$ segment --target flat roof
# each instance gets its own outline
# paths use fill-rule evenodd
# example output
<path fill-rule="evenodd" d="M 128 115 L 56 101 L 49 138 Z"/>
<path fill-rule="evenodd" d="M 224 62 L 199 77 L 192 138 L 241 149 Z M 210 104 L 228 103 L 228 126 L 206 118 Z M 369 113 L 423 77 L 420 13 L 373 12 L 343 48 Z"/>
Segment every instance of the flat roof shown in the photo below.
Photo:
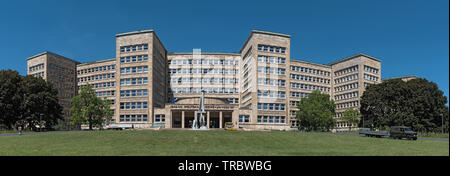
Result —
<path fill-rule="evenodd" d="M 96 61 L 83 63 L 76 65 L 79 66 L 89 65 L 92 64 L 99 63 L 111 61 L 116 61 L 116 58 L 110 58 L 112 59 L 107 59 Z"/>
<path fill-rule="evenodd" d="M 380 62 L 382 61 L 374 57 L 366 55 L 367 54 L 360 53 L 343 59 L 341 59 L 337 61 L 333 62 L 327 65 L 331 65 L 330 66 L 338 63 L 353 59 L 353 58 L 363 56 L 376 61 Z"/>
<path fill-rule="evenodd" d="M 249 36 L 244 44 L 240 50 L 239 52 L 240 54 L 252 36 L 253 34 L 257 33 L 262 34 L 273 35 L 277 36 L 290 38 L 291 36 L 287 34 L 273 32 L 258 30 L 252 30 L 251 34 Z"/>
<path fill-rule="evenodd" d="M 72 59 L 70 59 L 66 57 L 62 56 L 58 54 L 57 54 L 47 51 L 44 52 L 27 58 L 27 60 L 28 60 L 41 56 L 47 54 L 55 55 L 63 58 L 64 59 L 69 60 L 76 63 L 77 64 L 81 63 Z"/>
<path fill-rule="evenodd" d="M 201 52 L 202 55 L 229 55 L 240 56 L 240 54 L 238 53 L 231 53 L 215 52 Z M 168 55 L 191 55 L 194 53 L 192 52 L 172 52 L 168 53 Z"/>
<path fill-rule="evenodd" d="M 291 58 L 291 63 L 292 61 L 296 62 L 300 62 L 308 64 L 320 66 L 330 68 L 332 67 L 329 65 L 320 64 L 306 61 L 295 59 Z"/>
<path fill-rule="evenodd" d="M 142 30 L 129 32 L 116 34 L 116 37 L 118 37 L 130 35 L 140 34 L 145 33 L 150 33 L 155 31 L 153 29 L 149 29 L 147 30 Z"/>
<path fill-rule="evenodd" d="M 401 76 L 389 78 L 384 78 L 381 80 L 386 80 L 397 79 L 412 78 L 419 78 L 415 75 L 407 75 L 405 76 Z"/>

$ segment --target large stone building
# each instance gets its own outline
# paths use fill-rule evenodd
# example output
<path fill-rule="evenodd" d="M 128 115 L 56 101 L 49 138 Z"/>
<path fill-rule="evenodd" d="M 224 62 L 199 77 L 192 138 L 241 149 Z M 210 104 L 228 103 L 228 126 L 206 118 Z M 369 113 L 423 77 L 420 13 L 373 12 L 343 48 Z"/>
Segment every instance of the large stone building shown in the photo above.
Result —
<path fill-rule="evenodd" d="M 121 124 L 133 124 L 135 128 L 149 128 L 162 125 L 167 128 L 192 128 L 194 113 L 198 109 L 202 90 L 206 92 L 205 102 L 207 125 L 211 128 L 223 128 L 226 122 L 233 122 L 243 128 L 252 129 L 289 129 L 298 127 L 298 120 L 295 119 L 298 102 L 315 90 L 328 94 L 336 103 L 337 128 L 344 128 L 347 124 L 338 120 L 345 109 L 352 108 L 358 109 L 360 99 L 367 85 L 381 83 L 381 60 L 362 54 L 358 54 L 326 65 L 291 59 L 290 36 L 285 34 L 253 30 L 238 53 L 203 53 L 198 48 L 188 53 L 168 53 L 161 41 L 153 30 L 147 30 L 120 34 L 116 35 L 116 58 L 80 64 L 64 57 L 49 52 L 28 58 L 28 74 L 42 77 L 63 86 L 59 89 L 62 93 L 61 103 L 68 108 L 67 99 L 74 96 L 79 87 L 88 84 L 93 85 L 97 95 L 111 100 L 114 111 L 114 123 Z M 54 72 L 51 63 L 56 63 L 57 68 L 64 68 L 62 72 Z M 49 56 L 57 60 L 47 61 L 39 56 Z M 49 74 L 62 79 L 53 79 Z"/>

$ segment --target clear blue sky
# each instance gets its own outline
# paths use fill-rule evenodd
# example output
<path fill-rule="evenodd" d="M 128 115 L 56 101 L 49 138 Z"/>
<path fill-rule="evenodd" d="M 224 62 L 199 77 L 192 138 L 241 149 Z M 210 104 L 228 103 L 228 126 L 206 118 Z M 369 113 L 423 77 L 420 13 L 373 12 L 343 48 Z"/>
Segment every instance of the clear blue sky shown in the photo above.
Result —
<path fill-rule="evenodd" d="M 238 52 L 250 33 L 254 29 L 291 34 L 291 58 L 326 64 L 359 53 L 364 53 L 382 60 L 382 77 L 386 78 L 407 75 L 416 75 L 437 83 L 448 98 L 449 89 L 449 0 L 338 0 L 284 1 L 280 0 L 236 1 L 232 0 L 220 1 L 211 0 L 199 1 L 164 1 L 110 0 L 106 1 L 82 0 L 38 0 L 3 0 L 0 6 L 0 69 L 17 69 L 22 75 L 26 75 L 26 58 L 44 51 L 50 51 L 82 62 L 86 62 L 115 57 L 115 34 L 125 32 L 147 29 L 155 29 L 166 48 L 172 52 L 183 52 L 190 51 L 194 48 L 200 48 L 208 52 Z"/>

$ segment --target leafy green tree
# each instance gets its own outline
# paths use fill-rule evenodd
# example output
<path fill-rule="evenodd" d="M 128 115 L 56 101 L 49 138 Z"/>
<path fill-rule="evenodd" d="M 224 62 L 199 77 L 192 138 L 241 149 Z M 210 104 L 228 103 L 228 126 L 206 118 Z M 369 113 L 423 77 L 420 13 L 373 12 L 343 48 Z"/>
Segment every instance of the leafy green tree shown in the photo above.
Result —
<path fill-rule="evenodd" d="M 384 128 L 401 125 L 413 127 L 413 130 L 424 132 L 441 132 L 442 118 L 447 122 L 449 116 L 448 107 L 446 106 L 447 98 L 443 94 L 436 84 L 425 79 L 419 79 L 414 79 L 406 82 L 399 79 L 388 80 L 380 84 L 368 86 L 361 99 L 361 106 L 360 111 L 365 122 L 365 124 L 374 124 L 375 127 Z"/>
<path fill-rule="evenodd" d="M 345 110 L 341 118 L 343 120 L 347 122 L 348 124 L 349 122 L 349 129 L 351 132 L 351 128 L 353 125 L 357 125 L 360 120 L 360 114 L 358 110 L 352 109 L 349 109 Z"/>
<path fill-rule="evenodd" d="M 7 129 L 13 129 L 16 124 L 20 119 L 22 113 L 20 109 L 23 98 L 23 94 L 20 88 L 21 77 L 17 71 L 9 70 L 1 70 L 0 73 L 0 124 L 4 125 Z"/>
<path fill-rule="evenodd" d="M 72 106 L 70 111 L 72 115 L 71 120 L 72 125 L 79 126 L 83 124 L 88 124 L 91 131 L 93 126 L 97 126 L 101 128 L 106 121 L 110 121 L 112 117 L 113 111 L 110 107 L 110 103 L 107 99 L 103 100 L 95 95 L 95 91 L 93 90 L 91 84 L 86 86 L 82 86 L 80 91 L 78 95 L 73 98 L 71 102 Z"/>
<path fill-rule="evenodd" d="M 36 78 L 32 76 L 27 76 L 22 79 L 21 83 L 21 87 L 23 94 L 23 100 L 21 104 L 21 118 L 20 120 L 22 124 L 27 124 L 31 130 L 36 130 L 37 125 L 41 126 L 50 127 L 58 123 L 58 120 L 63 120 L 62 113 L 62 106 L 58 103 L 58 99 L 57 95 L 58 93 L 57 89 L 53 87 L 51 83 L 47 82 L 41 78 Z"/>
<path fill-rule="evenodd" d="M 335 105 L 333 100 L 331 100 L 329 94 L 322 94 L 318 91 L 313 91 L 308 98 L 304 98 L 299 102 L 298 107 L 298 111 L 296 117 L 299 121 L 300 127 L 307 131 L 328 131 L 336 126 L 336 121 L 333 117 L 335 114 Z"/>

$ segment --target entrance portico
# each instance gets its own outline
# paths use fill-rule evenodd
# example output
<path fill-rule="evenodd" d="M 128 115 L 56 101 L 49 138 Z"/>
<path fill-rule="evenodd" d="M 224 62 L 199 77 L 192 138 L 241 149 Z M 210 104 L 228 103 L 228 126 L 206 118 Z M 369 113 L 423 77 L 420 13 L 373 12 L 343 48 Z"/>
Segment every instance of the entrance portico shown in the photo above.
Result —
<path fill-rule="evenodd" d="M 188 129 L 192 128 L 193 123 L 194 119 L 194 114 L 195 110 L 171 110 L 172 118 L 171 116 L 172 128 L 184 128 Z M 218 129 L 224 128 L 226 122 L 233 122 L 233 116 L 232 118 L 233 111 L 227 110 L 229 111 L 209 111 L 207 110 L 206 120 L 208 128 L 220 128 Z"/>

